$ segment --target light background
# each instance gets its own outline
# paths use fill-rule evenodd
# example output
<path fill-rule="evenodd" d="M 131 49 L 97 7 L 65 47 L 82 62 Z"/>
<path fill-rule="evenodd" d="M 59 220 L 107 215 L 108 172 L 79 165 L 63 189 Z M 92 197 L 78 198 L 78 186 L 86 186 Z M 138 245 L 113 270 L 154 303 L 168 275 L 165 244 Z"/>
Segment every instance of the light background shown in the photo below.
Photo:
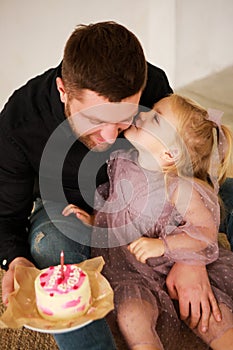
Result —
<path fill-rule="evenodd" d="M 85 24 L 108 20 L 114 20 L 126 26 L 136 34 L 141 42 L 145 52 L 147 60 L 165 70 L 173 88 L 179 88 L 191 82 L 219 71 L 226 67 L 233 65 L 233 0 L 117 0 L 29 0 L 0 0 L 0 43 L 1 47 L 0 62 L 0 109 L 14 90 L 31 78 L 58 64 L 62 59 L 64 44 L 77 24 L 81 23 Z"/>

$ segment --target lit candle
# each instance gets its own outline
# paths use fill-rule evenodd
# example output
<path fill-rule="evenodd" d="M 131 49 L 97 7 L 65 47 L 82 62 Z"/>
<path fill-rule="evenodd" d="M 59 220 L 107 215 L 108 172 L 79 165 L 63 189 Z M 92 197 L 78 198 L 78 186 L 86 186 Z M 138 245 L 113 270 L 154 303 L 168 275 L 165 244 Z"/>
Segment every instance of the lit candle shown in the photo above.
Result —
<path fill-rule="evenodd" d="M 65 276 L 64 275 L 64 251 L 62 250 L 60 254 L 60 258 L 61 272 L 61 276 L 62 280 L 63 280 Z"/>

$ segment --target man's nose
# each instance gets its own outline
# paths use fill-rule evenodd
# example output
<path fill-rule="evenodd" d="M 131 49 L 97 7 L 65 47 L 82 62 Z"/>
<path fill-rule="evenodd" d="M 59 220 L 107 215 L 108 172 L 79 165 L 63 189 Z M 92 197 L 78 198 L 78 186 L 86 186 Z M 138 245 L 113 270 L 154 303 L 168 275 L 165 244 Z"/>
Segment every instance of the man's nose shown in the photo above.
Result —
<path fill-rule="evenodd" d="M 119 128 L 118 124 L 106 124 L 102 129 L 100 135 L 101 133 L 101 137 L 108 143 L 114 143 L 119 133 Z"/>

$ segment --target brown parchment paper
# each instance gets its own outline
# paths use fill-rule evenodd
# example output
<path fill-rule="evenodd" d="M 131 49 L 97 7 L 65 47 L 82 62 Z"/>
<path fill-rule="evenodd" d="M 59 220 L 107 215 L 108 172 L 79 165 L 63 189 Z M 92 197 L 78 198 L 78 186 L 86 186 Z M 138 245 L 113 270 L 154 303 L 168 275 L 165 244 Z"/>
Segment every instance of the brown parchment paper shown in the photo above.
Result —
<path fill-rule="evenodd" d="M 17 266 L 15 270 L 14 282 L 15 286 L 15 290 L 8 297 L 9 302 L 6 310 L 0 318 L 0 328 L 20 328 L 23 326 L 28 326 L 34 328 L 39 331 L 61 331 L 65 329 L 81 326 L 83 324 L 102 318 L 110 312 L 114 308 L 113 301 L 113 292 L 109 283 L 101 273 L 104 263 L 103 257 L 96 257 L 98 258 L 89 259 L 76 265 L 83 269 L 88 274 L 90 282 L 92 297 L 92 303 L 86 314 L 83 315 L 71 320 L 51 321 L 45 319 L 41 317 L 37 310 L 35 297 L 34 282 L 36 277 L 41 271 L 36 268 L 32 267 Z"/>

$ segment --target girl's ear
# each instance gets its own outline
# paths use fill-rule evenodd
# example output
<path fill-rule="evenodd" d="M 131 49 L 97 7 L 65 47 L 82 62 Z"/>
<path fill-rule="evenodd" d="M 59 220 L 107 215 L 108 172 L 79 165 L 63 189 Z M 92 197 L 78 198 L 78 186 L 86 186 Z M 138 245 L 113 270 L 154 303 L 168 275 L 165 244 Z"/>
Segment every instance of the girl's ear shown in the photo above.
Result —
<path fill-rule="evenodd" d="M 164 164 L 170 165 L 174 164 L 177 160 L 179 156 L 179 152 L 178 148 L 172 148 L 168 150 L 167 149 L 163 151 L 162 152 L 160 156 L 160 158 L 166 163 Z"/>

